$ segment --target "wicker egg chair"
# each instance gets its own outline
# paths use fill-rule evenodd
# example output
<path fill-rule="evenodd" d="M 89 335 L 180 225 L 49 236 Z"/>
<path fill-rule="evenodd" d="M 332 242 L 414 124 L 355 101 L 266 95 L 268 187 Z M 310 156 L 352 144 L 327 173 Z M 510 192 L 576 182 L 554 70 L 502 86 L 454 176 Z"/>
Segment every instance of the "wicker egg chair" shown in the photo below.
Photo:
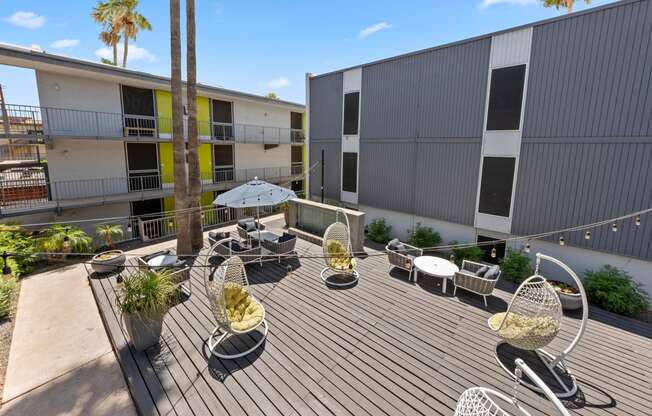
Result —
<path fill-rule="evenodd" d="M 268 331 L 268 327 L 265 317 L 265 310 L 262 304 L 251 295 L 245 267 L 241 259 L 237 255 L 225 260 L 218 268 L 210 267 L 209 260 L 204 268 L 204 277 L 206 289 L 212 311 L 217 323 L 208 340 L 208 345 L 212 354 L 222 359 L 235 359 L 249 354 L 258 348 L 265 340 Z M 217 350 L 218 346 L 226 340 L 229 336 L 245 334 L 258 330 L 262 325 L 262 336 L 253 346 L 245 351 L 232 354 L 223 353 Z M 215 245 L 208 253 L 207 259 L 211 259 Z"/>
<path fill-rule="evenodd" d="M 547 398 L 552 401 L 554 406 L 562 416 L 571 416 L 568 411 L 554 394 L 538 376 L 520 359 L 516 359 L 514 393 L 511 398 L 500 392 L 488 388 L 480 387 L 474 387 L 464 391 L 458 400 L 454 416 L 507 416 L 513 414 L 527 416 L 531 416 L 531 413 L 524 408 L 518 398 L 518 386 L 524 373 L 536 384 Z M 509 408 L 510 412 L 505 409 Z"/>
<path fill-rule="evenodd" d="M 336 212 L 336 221 L 327 228 L 324 234 L 322 243 L 324 259 L 326 267 L 321 272 L 321 278 L 328 285 L 341 287 L 350 286 L 358 282 L 359 274 L 356 269 L 357 261 L 353 255 L 351 247 L 349 222 L 345 212 L 339 209 Z M 328 279 L 334 275 L 345 275 L 351 278 L 343 282 L 338 282 Z M 344 219 L 344 223 L 339 220 L 341 215 Z"/>
<path fill-rule="evenodd" d="M 584 333 L 588 312 L 587 299 L 582 283 L 578 277 L 567 265 L 552 257 L 537 252 L 535 274 L 526 280 L 519 286 L 510 303 L 506 312 L 499 313 L 490 317 L 488 321 L 489 326 L 503 341 L 496 346 L 496 360 L 510 375 L 515 376 L 501 361 L 498 355 L 498 348 L 505 343 L 522 350 L 535 351 L 550 373 L 558 383 L 562 390 L 556 396 L 563 398 L 576 394 L 577 386 L 575 379 L 568 371 L 564 363 L 564 359 L 575 347 Z M 547 260 L 559 266 L 570 274 L 578 288 L 582 298 L 583 310 L 583 316 L 579 331 L 569 346 L 562 352 L 555 356 L 542 349 L 554 340 L 561 328 L 563 312 L 561 303 L 555 290 L 539 272 L 541 260 Z M 565 384 L 557 372 L 570 375 L 571 385 Z M 521 379 L 521 383 L 527 385 L 535 390 L 542 391 L 536 386 Z"/>

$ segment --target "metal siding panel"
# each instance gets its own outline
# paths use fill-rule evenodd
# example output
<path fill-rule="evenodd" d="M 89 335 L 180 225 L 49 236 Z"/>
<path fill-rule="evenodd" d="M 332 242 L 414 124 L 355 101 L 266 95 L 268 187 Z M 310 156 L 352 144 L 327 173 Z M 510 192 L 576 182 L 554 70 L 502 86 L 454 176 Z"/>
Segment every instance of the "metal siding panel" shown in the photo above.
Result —
<path fill-rule="evenodd" d="M 534 27 L 523 136 L 527 138 L 544 137 L 644 137 L 652 135 L 652 86 L 650 82 L 652 71 L 652 51 L 649 46 L 652 27 L 652 2 L 632 2 L 604 10 Z"/>
<path fill-rule="evenodd" d="M 629 139 L 625 137 L 580 139 L 569 138 L 551 139 L 526 139 L 522 144 L 515 198 L 512 233 L 519 235 L 527 235 L 589 223 L 651 207 L 652 205 L 652 138 Z M 640 228 L 635 226 L 632 219 L 620 223 L 618 233 L 612 232 L 609 225 L 592 230 L 592 240 L 584 240 L 582 231 L 566 235 L 567 244 L 579 247 L 612 252 L 617 254 L 651 260 L 652 220 L 646 215 Z"/>
<path fill-rule="evenodd" d="M 343 76 L 341 72 L 322 77 L 310 79 L 310 143 L 322 140 L 336 139 L 341 140 L 342 134 L 342 104 Z"/>
<path fill-rule="evenodd" d="M 341 164 L 341 141 L 331 140 L 325 141 L 311 142 L 310 149 L 310 166 L 316 165 L 310 175 L 310 185 L 311 195 L 319 197 L 321 194 L 321 151 L 324 150 L 324 158 L 325 162 L 324 169 L 325 173 L 324 188 L 324 194 L 326 198 L 340 200 Z"/>

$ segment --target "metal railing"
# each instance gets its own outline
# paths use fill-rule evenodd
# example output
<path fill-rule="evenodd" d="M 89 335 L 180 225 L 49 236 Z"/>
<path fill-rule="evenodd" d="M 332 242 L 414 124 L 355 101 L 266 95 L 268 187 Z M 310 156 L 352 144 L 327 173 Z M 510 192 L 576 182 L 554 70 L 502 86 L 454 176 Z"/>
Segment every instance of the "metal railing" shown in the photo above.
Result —
<path fill-rule="evenodd" d="M 0 144 L 0 162 L 22 162 L 26 161 L 41 162 L 41 156 L 40 149 L 38 144 Z"/>
<path fill-rule="evenodd" d="M 294 175 L 299 175 L 303 173 L 303 162 L 292 162 L 291 167 L 291 174 Z"/>
<path fill-rule="evenodd" d="M 92 138 L 169 139 L 172 135 L 172 122 L 170 118 L 73 109 L 6 104 L 0 115 L 0 137 Z M 205 120 L 198 120 L 198 132 L 200 137 L 220 141 L 231 141 L 245 143 L 278 144 L 301 143 L 305 142 L 305 134 L 302 129 L 296 129 L 248 124 L 222 123 Z M 184 120 L 184 133 L 187 137 L 187 120 Z"/>
<path fill-rule="evenodd" d="M 0 173 L 0 209 L 35 209 L 50 205 L 55 207 L 60 206 L 60 202 L 86 198 L 100 198 L 104 201 L 114 199 L 118 196 L 136 193 L 142 193 L 141 198 L 158 197 L 154 195 L 144 195 L 148 192 L 163 191 L 173 189 L 174 185 L 174 178 L 172 174 L 165 174 L 145 172 L 130 172 L 127 176 L 119 177 L 61 180 L 48 180 L 45 169 L 39 167 L 31 168 L 11 169 Z M 237 169 L 231 168 L 218 168 L 211 172 L 201 172 L 202 184 L 202 191 L 220 189 L 215 185 L 224 184 L 228 187 L 251 180 L 257 177 L 263 180 L 274 181 L 292 176 L 290 167 L 272 167 L 268 168 Z"/>

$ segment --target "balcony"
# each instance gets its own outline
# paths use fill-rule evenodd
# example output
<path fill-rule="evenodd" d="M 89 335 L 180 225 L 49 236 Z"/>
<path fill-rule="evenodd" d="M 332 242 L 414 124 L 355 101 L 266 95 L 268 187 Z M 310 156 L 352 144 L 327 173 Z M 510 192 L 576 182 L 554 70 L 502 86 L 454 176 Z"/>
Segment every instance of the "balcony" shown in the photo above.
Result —
<path fill-rule="evenodd" d="M 0 138 L 55 139 L 60 138 L 103 139 L 126 139 L 139 140 L 170 139 L 172 135 L 172 122 L 170 118 L 70 109 L 7 104 L 0 115 Z M 198 133 L 201 139 L 242 143 L 279 144 L 304 143 L 305 137 L 304 130 L 260 125 L 198 121 Z M 187 120 L 184 120 L 184 134 L 187 138 Z"/>
<path fill-rule="evenodd" d="M 0 166 L 6 167 L 7 166 L 11 166 L 29 164 L 36 164 L 41 162 L 44 155 L 41 153 L 40 144 L 0 144 Z"/>
<path fill-rule="evenodd" d="M 157 198 L 174 195 L 174 179 L 172 175 L 162 175 L 157 172 L 129 172 L 128 176 L 89 179 L 49 180 L 43 168 L 17 170 L 0 174 L 0 216 L 22 215 L 31 211 L 44 211 L 59 208 L 67 208 L 89 206 L 107 203 Z M 257 177 L 270 182 L 279 182 L 293 179 L 290 166 L 241 169 L 219 167 L 210 172 L 201 172 L 202 192 L 226 190 Z"/>

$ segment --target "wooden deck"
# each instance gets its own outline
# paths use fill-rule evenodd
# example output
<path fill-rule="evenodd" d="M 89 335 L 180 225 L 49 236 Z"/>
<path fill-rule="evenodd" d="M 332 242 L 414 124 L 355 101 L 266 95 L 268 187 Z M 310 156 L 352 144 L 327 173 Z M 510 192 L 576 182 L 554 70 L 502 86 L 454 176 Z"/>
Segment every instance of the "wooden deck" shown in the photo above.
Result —
<path fill-rule="evenodd" d="M 453 298 L 451 284 L 446 295 L 442 295 L 440 283 L 427 279 L 418 285 L 407 281 L 407 273 L 396 269 L 389 273 L 386 256 L 371 256 L 359 262 L 360 280 L 356 287 L 340 290 L 328 289 L 319 278 L 323 260 L 304 258 L 279 265 L 275 262 L 246 266 L 253 292 L 266 308 L 269 333 L 266 342 L 255 352 L 241 359 L 230 361 L 209 357 L 205 342 L 215 323 L 204 291 L 202 267 L 192 268 L 193 291 L 190 297 L 170 310 L 166 317 L 160 346 L 138 354 L 129 345 L 115 308 L 116 282 L 114 277 L 91 278 L 90 282 L 108 331 L 138 410 L 144 415 L 383 415 L 452 415 L 458 397 L 467 387 L 488 386 L 511 395 L 514 384 L 494 360 L 494 348 L 498 339 L 486 325 L 491 313 L 504 310 L 511 293 L 499 290 L 486 310 L 478 296 L 462 293 Z M 584 339 L 566 362 L 578 379 L 581 393 L 566 403 L 575 415 L 645 415 L 652 410 L 652 326 L 597 310 L 591 310 L 591 318 Z M 521 386 L 518 397 L 534 409 L 533 414 L 556 415 L 548 401 Z M 562 348 L 573 336 L 578 320 L 564 317 L 562 333 L 552 345 L 552 350 Z M 301 255 L 320 254 L 321 248 L 299 239 L 297 252 Z M 253 345 L 253 336 L 245 336 L 233 342 Z M 296 268 L 292 276 L 287 276 L 287 263 Z"/>

